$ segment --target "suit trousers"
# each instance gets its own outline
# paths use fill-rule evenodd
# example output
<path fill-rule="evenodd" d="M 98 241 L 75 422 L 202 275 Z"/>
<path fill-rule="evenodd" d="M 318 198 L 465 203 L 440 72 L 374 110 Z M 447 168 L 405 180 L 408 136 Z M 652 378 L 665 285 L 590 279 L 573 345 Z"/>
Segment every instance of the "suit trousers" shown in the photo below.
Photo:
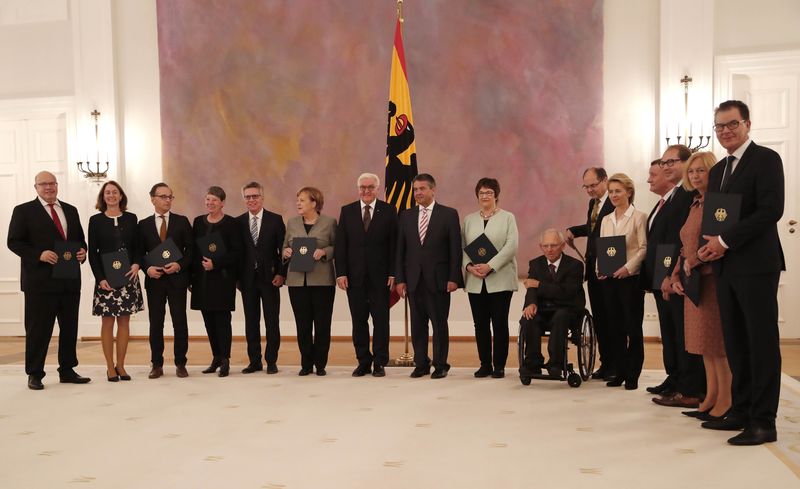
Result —
<path fill-rule="evenodd" d="M 615 372 L 617 367 L 614 363 L 610 350 L 609 339 L 609 322 L 605 304 L 602 283 L 596 276 L 594 272 L 594 266 L 592 266 L 587 283 L 588 293 L 592 316 L 595 335 L 597 340 L 600 364 L 604 370 L 608 371 Z"/>
<path fill-rule="evenodd" d="M 247 343 L 247 351 L 250 364 L 261 364 L 261 319 L 262 307 L 265 320 L 266 332 L 266 343 L 264 353 L 264 359 L 268 365 L 276 365 L 280 346 L 280 289 L 267 282 L 254 281 L 256 282 L 241 290 L 245 320 L 245 331 Z"/>
<path fill-rule="evenodd" d="M 570 325 L 577 320 L 577 314 L 566 308 L 560 308 L 554 311 L 539 312 L 530 320 L 523 316 L 520 320 L 520 325 L 525 335 L 525 347 L 524 366 L 532 370 L 539 369 L 545 366 L 544 358 L 541 352 L 541 338 L 544 332 L 549 329 L 550 333 L 548 341 L 548 353 L 549 359 L 547 366 L 562 368 L 566 367 L 565 360 L 567 336 Z"/>
<path fill-rule="evenodd" d="M 488 294 L 484 283 L 481 294 L 469 293 L 468 296 L 474 322 L 476 343 L 481 366 L 491 369 L 494 365 L 494 370 L 504 370 L 507 360 L 509 344 L 509 328 L 508 321 L 510 305 L 513 291 L 502 291 Z M 494 334 L 494 342 L 492 342 L 492 329 Z"/>
<path fill-rule="evenodd" d="M 231 311 L 213 311 L 201 310 L 201 311 L 208 337 L 214 359 L 230 359 L 232 336 L 231 316 Z"/>
<path fill-rule="evenodd" d="M 174 333 L 174 360 L 176 366 L 185 366 L 187 362 L 188 340 L 188 325 L 186 309 L 187 297 L 187 288 L 173 287 L 163 284 L 146 288 L 149 323 L 149 340 L 151 352 L 152 367 L 163 367 L 164 359 L 164 325 L 166 313 L 166 305 L 169 304 L 170 314 L 172 321 Z"/>
<path fill-rule="evenodd" d="M 348 303 L 352 320 L 352 337 L 358 364 L 362 366 L 369 366 L 374 365 L 387 366 L 389 359 L 389 308 L 390 290 L 388 286 L 370 286 L 367 282 L 366 286 L 356 286 L 350 285 L 347 290 Z M 370 337 L 368 320 L 371 315 L 373 326 L 372 353 L 370 353 Z"/>
<path fill-rule="evenodd" d="M 659 292 L 655 292 L 654 296 L 658 310 L 663 349 L 664 364 L 668 375 L 666 382 L 673 389 L 686 396 L 693 397 L 701 397 L 705 390 L 705 368 L 703 363 L 702 356 L 687 352 L 685 346 L 684 297 L 676 294 L 670 295 L 669 301 L 665 301 Z M 671 370 L 667 368 L 668 354 L 667 356 L 668 343 L 670 350 L 670 355 Z M 666 319 L 665 323 L 662 318 Z"/>
<path fill-rule="evenodd" d="M 766 273 L 728 279 L 720 276 L 717 282 L 717 293 L 721 316 L 726 353 L 732 374 L 732 414 L 749 420 L 750 425 L 769 429 L 774 428 L 780 393 L 781 361 L 779 342 L 777 293 L 780 273 Z"/>
<path fill-rule="evenodd" d="M 642 369 L 644 358 L 643 332 L 642 325 L 644 313 L 644 293 L 638 283 L 639 277 L 636 275 L 620 279 L 608 278 L 602 281 L 604 296 L 604 301 L 608 315 L 610 353 L 613 361 L 617 368 L 617 375 L 628 381 L 637 382 Z"/>
<path fill-rule="evenodd" d="M 411 313 L 411 333 L 414 352 L 414 362 L 416 367 L 426 369 L 430 367 L 431 360 L 428 356 L 428 347 L 429 333 L 428 324 L 430 320 L 433 334 L 433 357 L 432 364 L 435 369 L 449 370 L 450 366 L 447 362 L 449 347 L 449 330 L 448 321 L 450 305 L 450 294 L 446 292 L 428 290 L 421 280 L 420 283 L 414 291 L 409 294 L 409 298 Z"/>
<path fill-rule="evenodd" d="M 326 367 L 329 353 L 331 336 L 331 324 L 335 294 L 335 286 L 289 286 L 289 295 L 296 322 L 298 347 L 301 355 L 301 367 L 308 370 L 315 366 L 318 370 Z"/>
<path fill-rule="evenodd" d="M 70 373 L 78 363 L 76 352 L 76 347 L 78 328 L 78 315 L 80 299 L 80 293 L 46 294 L 41 293 L 25 292 L 25 327 L 26 335 L 25 366 L 26 373 L 40 379 L 46 375 L 44 369 L 49 345 L 53 332 L 55 321 L 58 320 L 59 328 L 58 359 L 59 366 L 58 370 L 62 374 Z"/>

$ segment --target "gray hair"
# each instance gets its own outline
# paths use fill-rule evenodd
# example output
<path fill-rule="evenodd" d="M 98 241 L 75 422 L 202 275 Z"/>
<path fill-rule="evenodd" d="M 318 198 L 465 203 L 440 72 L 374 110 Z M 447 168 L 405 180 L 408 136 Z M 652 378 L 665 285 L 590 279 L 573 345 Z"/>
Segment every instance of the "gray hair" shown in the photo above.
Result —
<path fill-rule="evenodd" d="M 539 237 L 539 244 L 543 243 L 545 236 L 549 234 L 555 234 L 559 237 L 560 243 L 564 243 L 566 240 L 563 232 L 555 228 L 550 228 L 543 230 Z"/>
<path fill-rule="evenodd" d="M 376 174 L 370 173 L 363 173 L 358 177 L 357 182 L 357 186 L 361 180 L 364 179 L 368 178 L 373 179 L 376 181 L 376 187 L 380 187 L 380 183 L 381 183 L 380 179 Z"/>

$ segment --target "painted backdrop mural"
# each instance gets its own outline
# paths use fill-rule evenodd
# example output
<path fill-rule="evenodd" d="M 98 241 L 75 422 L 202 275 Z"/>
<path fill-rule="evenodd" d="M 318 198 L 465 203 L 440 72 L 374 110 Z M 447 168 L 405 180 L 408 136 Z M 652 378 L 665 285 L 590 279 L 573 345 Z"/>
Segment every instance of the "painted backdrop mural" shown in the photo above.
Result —
<path fill-rule="evenodd" d="M 174 210 L 192 216 L 202 213 L 205 187 L 220 184 L 229 194 L 226 211 L 234 216 L 244 211 L 238 188 L 249 180 L 258 180 L 267 187 L 265 206 L 287 217 L 294 214 L 295 191 L 306 184 L 319 187 L 325 195 L 325 213 L 338 218 L 339 206 L 356 198 L 356 176 L 365 170 L 383 176 L 386 150 L 386 110 L 395 14 L 394 1 L 352 0 L 341 2 L 314 0 L 159 0 L 158 11 L 164 175 L 179 197 Z M 538 232 L 545 226 L 563 227 L 585 220 L 586 196 L 580 190 L 582 168 L 599 163 L 602 152 L 602 0 L 541 1 L 473 0 L 406 0 L 405 5 L 404 43 L 413 106 L 419 171 L 433 174 L 438 181 L 437 200 L 457 208 L 462 216 L 478 209 L 473 186 L 480 177 L 493 176 L 501 182 L 500 206 L 516 214 L 521 233 L 520 272 L 525 273 L 527 260 L 538 254 Z"/>

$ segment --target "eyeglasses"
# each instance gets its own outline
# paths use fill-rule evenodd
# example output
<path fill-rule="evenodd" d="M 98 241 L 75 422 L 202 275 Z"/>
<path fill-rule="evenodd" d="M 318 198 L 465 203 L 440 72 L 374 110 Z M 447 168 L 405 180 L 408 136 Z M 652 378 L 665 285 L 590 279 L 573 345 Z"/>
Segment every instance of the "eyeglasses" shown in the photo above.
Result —
<path fill-rule="evenodd" d="M 748 120 L 735 120 L 725 123 L 717 123 L 713 125 L 714 132 L 720 133 L 726 128 L 732 131 L 738 128 L 740 124 L 745 122 Z"/>
<path fill-rule="evenodd" d="M 370 185 L 368 186 L 360 186 L 358 187 L 359 191 L 363 192 L 370 191 L 375 191 L 377 187 L 374 185 Z"/>
<path fill-rule="evenodd" d="M 596 189 L 601 182 L 597 182 L 592 184 L 586 185 L 582 185 L 582 188 L 585 190 L 592 190 Z"/>
<path fill-rule="evenodd" d="M 54 187 L 58 186 L 58 182 L 42 182 L 34 184 L 39 187 Z"/>
<path fill-rule="evenodd" d="M 663 168 L 665 167 L 670 168 L 676 163 L 683 161 L 679 158 L 673 158 L 671 159 L 665 160 L 661 160 L 658 164 L 659 167 Z"/>
<path fill-rule="evenodd" d="M 488 190 L 486 191 L 479 191 L 478 194 L 479 197 L 485 197 L 483 196 L 490 197 L 491 197 L 495 195 L 495 192 L 492 190 Z"/>
<path fill-rule="evenodd" d="M 255 194 L 251 195 L 244 195 L 244 200 L 256 200 L 262 197 L 260 194 Z"/>
<path fill-rule="evenodd" d="M 156 195 L 155 197 L 159 198 L 159 199 L 167 201 L 171 201 L 175 199 L 175 196 L 171 195 L 165 195 L 161 194 L 163 195 Z"/>

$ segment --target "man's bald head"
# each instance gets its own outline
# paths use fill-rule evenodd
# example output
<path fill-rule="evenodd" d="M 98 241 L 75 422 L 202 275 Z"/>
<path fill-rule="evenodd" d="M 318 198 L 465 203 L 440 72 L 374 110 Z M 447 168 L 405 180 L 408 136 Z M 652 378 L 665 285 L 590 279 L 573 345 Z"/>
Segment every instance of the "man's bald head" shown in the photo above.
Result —
<path fill-rule="evenodd" d="M 38 196 L 43 200 L 49 204 L 53 204 L 57 201 L 58 187 L 58 183 L 55 175 L 47 171 L 42 171 L 36 174 L 34 186 Z"/>

